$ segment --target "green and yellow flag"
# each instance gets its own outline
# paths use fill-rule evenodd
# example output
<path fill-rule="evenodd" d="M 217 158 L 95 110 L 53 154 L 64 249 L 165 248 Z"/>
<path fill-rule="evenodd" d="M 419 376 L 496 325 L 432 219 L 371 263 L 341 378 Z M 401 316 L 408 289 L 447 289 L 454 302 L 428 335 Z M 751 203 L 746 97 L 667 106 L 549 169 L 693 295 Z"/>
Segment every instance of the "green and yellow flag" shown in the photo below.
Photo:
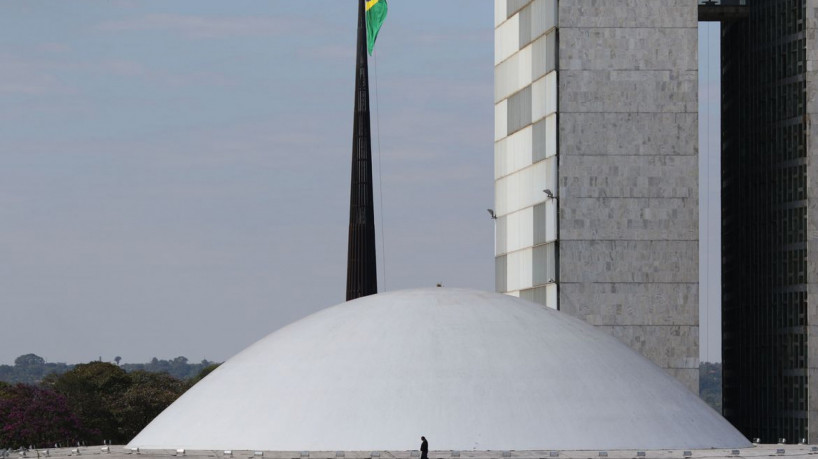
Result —
<path fill-rule="evenodd" d="M 366 12 L 366 21 L 368 45 L 368 49 L 369 55 L 372 55 L 375 43 L 380 29 L 386 18 L 388 9 L 386 0 L 366 0 L 365 6 Z"/>

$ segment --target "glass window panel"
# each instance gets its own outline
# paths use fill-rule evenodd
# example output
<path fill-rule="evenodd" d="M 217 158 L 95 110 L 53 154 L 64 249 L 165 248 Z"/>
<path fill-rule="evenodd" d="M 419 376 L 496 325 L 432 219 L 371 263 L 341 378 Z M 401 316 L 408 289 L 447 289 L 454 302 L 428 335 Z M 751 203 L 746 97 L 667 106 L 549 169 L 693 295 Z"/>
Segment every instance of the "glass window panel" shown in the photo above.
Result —
<path fill-rule="evenodd" d="M 495 290 L 502 293 L 507 291 L 507 256 L 500 256 L 495 258 Z"/>
<path fill-rule="evenodd" d="M 512 96 L 508 100 L 508 122 L 507 126 L 508 130 L 508 134 L 515 132 L 530 124 L 532 119 L 532 87 L 528 86 Z"/>
<path fill-rule="evenodd" d="M 508 109 L 507 100 L 503 100 L 503 101 L 495 105 L 495 142 L 507 136 L 507 111 Z"/>

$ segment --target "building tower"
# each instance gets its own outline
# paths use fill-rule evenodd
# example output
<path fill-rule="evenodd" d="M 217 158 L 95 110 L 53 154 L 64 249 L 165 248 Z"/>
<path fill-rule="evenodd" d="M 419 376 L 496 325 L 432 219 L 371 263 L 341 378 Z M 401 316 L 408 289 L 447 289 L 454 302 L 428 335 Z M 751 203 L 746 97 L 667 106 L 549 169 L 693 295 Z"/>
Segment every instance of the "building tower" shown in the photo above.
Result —
<path fill-rule="evenodd" d="M 377 293 L 376 245 L 375 234 L 370 122 L 367 44 L 367 34 L 365 12 L 365 0 L 358 0 L 358 18 L 355 93 L 350 202 L 350 214 L 346 297 L 347 301 Z"/>
<path fill-rule="evenodd" d="M 816 307 L 809 301 L 818 291 L 818 207 L 818 164 L 813 144 L 818 132 L 813 126 L 818 110 L 818 79 L 816 29 L 818 0 L 749 0 L 733 3 L 742 14 L 721 17 L 722 29 L 722 150 L 723 370 L 723 413 L 744 435 L 770 443 L 784 437 L 789 442 L 818 440 L 818 344 Z M 719 5 L 708 5 L 714 11 Z"/>
<path fill-rule="evenodd" d="M 696 3 L 690 0 L 495 0 L 495 156 L 496 290 L 530 299 L 581 318 L 613 334 L 678 378 L 692 390 L 698 392 L 698 20 Z"/>

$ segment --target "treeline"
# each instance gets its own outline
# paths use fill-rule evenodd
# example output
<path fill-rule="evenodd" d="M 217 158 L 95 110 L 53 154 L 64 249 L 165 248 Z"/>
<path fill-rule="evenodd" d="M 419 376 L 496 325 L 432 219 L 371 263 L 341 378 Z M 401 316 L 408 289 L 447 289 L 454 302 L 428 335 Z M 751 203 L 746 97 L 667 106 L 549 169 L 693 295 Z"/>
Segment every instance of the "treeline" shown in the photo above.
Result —
<path fill-rule="evenodd" d="M 142 371 L 154 373 L 166 373 L 178 379 L 188 379 L 196 377 L 200 372 L 215 363 L 205 359 L 198 363 L 188 363 L 188 359 L 184 357 L 177 357 L 171 360 L 161 360 L 154 357 L 149 363 L 135 364 L 122 364 L 121 368 L 127 372 Z"/>
<path fill-rule="evenodd" d="M 0 365 L 0 381 L 13 384 L 15 383 L 38 384 L 47 376 L 51 374 L 63 374 L 73 369 L 76 365 L 63 363 L 46 363 L 45 359 L 35 354 L 26 354 L 16 358 L 13 365 Z M 161 360 L 154 357 L 150 362 L 133 364 L 127 363 L 119 365 L 120 357 L 115 358 L 116 363 L 126 372 L 141 371 L 156 373 L 166 373 L 175 378 L 183 380 L 193 378 L 206 368 L 214 363 L 205 359 L 198 363 L 189 363 L 188 359 L 180 356 L 170 360 Z"/>
<path fill-rule="evenodd" d="M 26 354 L 16 358 L 14 366 L 6 365 L 0 365 L 0 381 L 8 383 L 22 383 L 33 384 L 39 382 L 46 376 L 50 374 L 62 374 L 72 369 L 74 365 L 68 365 L 64 363 L 46 363 L 43 358 L 34 354 Z"/>
<path fill-rule="evenodd" d="M 105 441 L 122 444 L 130 440 L 154 418 L 188 389 L 219 365 L 213 364 L 203 367 L 195 377 L 182 379 L 165 372 L 151 372 L 139 369 L 129 372 L 115 364 L 102 362 L 75 365 L 61 374 L 53 373 L 45 376 L 36 384 L 0 382 L 0 448 L 38 447 L 45 448 L 59 444 L 63 446 L 82 444 L 101 444 Z"/>

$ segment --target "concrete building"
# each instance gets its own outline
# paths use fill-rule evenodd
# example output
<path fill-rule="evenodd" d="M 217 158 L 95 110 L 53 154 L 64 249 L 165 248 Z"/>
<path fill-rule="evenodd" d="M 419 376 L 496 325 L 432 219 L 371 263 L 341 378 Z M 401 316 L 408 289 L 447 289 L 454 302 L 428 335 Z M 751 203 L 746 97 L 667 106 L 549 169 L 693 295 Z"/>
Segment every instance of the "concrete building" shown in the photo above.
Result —
<path fill-rule="evenodd" d="M 613 337 L 576 318 L 527 301 L 500 294 L 448 288 L 430 288 L 371 295 L 328 308 L 274 332 L 228 360 L 170 406 L 128 444 L 143 449 L 309 451 L 404 451 L 418 447 L 420 435 L 426 435 L 433 449 L 453 451 L 598 450 L 745 448 L 751 443 L 681 383 Z"/>
<path fill-rule="evenodd" d="M 818 114 L 818 44 L 815 37 L 818 24 L 818 0 L 750 0 L 730 3 L 734 6 L 711 19 L 722 21 L 722 207 L 724 415 L 746 435 L 770 442 L 780 439 L 814 441 L 818 435 L 818 311 L 810 298 L 818 292 L 818 164 L 814 155 L 818 132 L 813 122 Z M 709 5 L 701 10 L 719 11 L 719 5 Z"/>
<path fill-rule="evenodd" d="M 672 374 L 694 392 L 698 391 L 698 39 L 697 3 L 690 0 L 495 0 L 495 78 L 496 290 L 529 299 L 578 317 L 612 334 Z"/>

